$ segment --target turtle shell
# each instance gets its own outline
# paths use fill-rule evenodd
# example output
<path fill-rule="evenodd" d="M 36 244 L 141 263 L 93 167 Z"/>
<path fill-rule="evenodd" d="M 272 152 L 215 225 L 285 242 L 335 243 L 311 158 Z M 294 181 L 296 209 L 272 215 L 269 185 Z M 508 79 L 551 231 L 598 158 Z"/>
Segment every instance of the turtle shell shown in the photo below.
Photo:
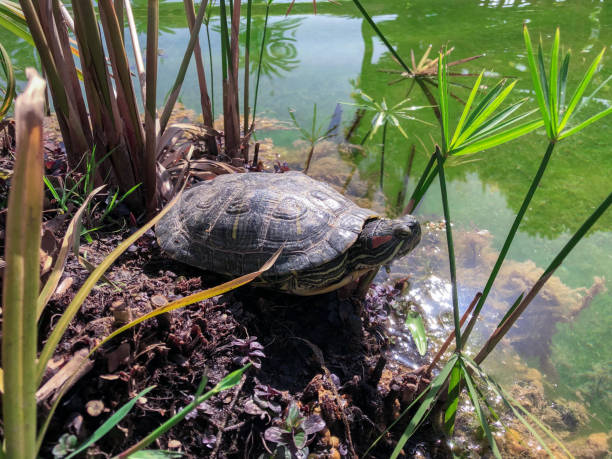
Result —
<path fill-rule="evenodd" d="M 257 270 L 283 245 L 282 253 L 274 265 L 263 277 L 264 281 L 280 280 L 287 275 L 298 275 L 302 271 L 318 267 L 335 259 L 342 264 L 346 257 L 341 257 L 355 242 L 367 219 L 379 217 L 373 211 L 361 208 L 328 186 L 299 172 L 290 172 L 281 174 L 257 173 L 238 173 L 221 175 L 212 180 L 204 182 L 184 192 L 178 203 L 160 220 L 155 229 L 158 241 L 163 251 L 176 260 L 207 270 L 230 276 L 238 276 Z"/>

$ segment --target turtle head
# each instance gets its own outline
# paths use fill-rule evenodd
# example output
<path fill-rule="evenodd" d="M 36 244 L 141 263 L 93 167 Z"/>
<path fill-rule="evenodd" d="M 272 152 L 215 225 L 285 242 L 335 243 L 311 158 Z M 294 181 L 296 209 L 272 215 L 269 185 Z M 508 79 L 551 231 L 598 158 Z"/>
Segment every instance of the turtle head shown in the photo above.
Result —
<path fill-rule="evenodd" d="M 388 219 L 378 218 L 367 221 L 352 251 L 352 258 L 358 269 L 383 265 L 410 252 L 420 242 L 421 230 L 418 221 L 410 214 L 397 219 Z"/>

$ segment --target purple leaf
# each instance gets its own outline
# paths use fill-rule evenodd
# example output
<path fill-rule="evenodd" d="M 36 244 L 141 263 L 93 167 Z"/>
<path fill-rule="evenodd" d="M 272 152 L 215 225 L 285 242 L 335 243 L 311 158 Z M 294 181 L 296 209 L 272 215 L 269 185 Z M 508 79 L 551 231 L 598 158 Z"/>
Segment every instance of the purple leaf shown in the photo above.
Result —
<path fill-rule="evenodd" d="M 326 425 L 324 420 L 318 415 L 311 415 L 303 421 L 301 426 L 307 436 L 318 432 L 324 429 Z"/>

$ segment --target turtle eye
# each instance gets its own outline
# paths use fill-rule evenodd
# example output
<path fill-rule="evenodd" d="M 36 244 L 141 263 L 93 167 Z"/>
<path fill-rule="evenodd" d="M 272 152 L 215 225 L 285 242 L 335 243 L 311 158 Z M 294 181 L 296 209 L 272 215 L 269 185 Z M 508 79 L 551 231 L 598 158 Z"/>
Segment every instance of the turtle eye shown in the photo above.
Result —
<path fill-rule="evenodd" d="M 413 226 L 408 223 L 404 223 L 397 225 L 394 229 L 394 235 L 399 238 L 405 238 L 413 235 L 414 233 Z"/>

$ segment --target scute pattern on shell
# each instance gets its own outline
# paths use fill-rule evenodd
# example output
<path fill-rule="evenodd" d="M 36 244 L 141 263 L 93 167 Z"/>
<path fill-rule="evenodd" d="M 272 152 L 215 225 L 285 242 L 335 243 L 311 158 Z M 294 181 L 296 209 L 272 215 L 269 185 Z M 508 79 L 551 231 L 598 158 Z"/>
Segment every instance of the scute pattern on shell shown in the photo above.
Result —
<path fill-rule="evenodd" d="M 263 279 L 278 280 L 284 276 L 314 268 L 335 259 L 354 244 L 367 219 L 379 217 L 372 211 L 361 208 L 326 185 L 298 172 L 289 172 L 282 174 L 252 173 L 226 174 L 198 185 L 186 191 L 180 200 L 156 226 L 156 232 L 161 248 L 174 259 L 208 270 L 232 276 L 237 276 L 256 270 L 284 243 L 284 248 L 280 257 Z"/>

